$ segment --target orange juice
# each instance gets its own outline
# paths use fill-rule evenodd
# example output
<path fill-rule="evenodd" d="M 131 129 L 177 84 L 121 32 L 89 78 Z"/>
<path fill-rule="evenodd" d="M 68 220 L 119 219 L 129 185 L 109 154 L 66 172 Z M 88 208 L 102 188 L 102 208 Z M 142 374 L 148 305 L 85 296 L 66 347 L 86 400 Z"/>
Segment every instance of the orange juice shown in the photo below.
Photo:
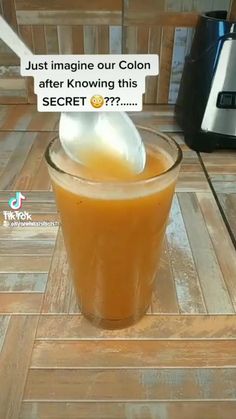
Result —
<path fill-rule="evenodd" d="M 138 175 L 133 174 L 129 166 L 120 159 L 110 155 L 102 154 L 91 155 L 87 167 L 74 163 L 64 155 L 58 154 L 56 164 L 68 174 L 58 173 L 52 168 L 50 170 L 57 203 L 60 213 L 63 232 L 76 293 L 83 314 L 97 324 L 108 328 L 122 327 L 131 324 L 143 315 L 149 306 L 155 278 L 157 272 L 162 241 L 174 191 L 176 177 L 169 173 L 160 176 L 161 180 L 155 184 L 154 180 L 162 173 L 168 170 L 173 163 L 170 156 L 147 146 L 147 159 L 144 171 Z"/>

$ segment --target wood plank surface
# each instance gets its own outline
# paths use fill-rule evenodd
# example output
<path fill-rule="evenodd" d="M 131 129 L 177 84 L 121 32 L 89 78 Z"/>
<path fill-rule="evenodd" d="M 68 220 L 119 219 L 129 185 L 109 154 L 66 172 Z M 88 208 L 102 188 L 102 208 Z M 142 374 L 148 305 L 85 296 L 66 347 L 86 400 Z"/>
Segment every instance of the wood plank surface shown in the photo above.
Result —
<path fill-rule="evenodd" d="M 45 191 L 40 191 L 40 193 L 36 190 L 30 191 L 22 189 L 21 188 L 21 192 L 26 196 L 26 200 L 23 204 L 30 203 L 35 203 L 36 205 L 40 203 L 42 204 L 49 205 L 47 206 L 53 205 L 54 202 L 55 204 L 55 197 L 53 192 L 51 191 L 43 190 Z M 1 191 L 1 203 L 3 206 L 3 203 L 7 203 L 9 199 L 14 193 L 12 190 L 3 190 L 5 191 Z M 1 135 L 0 133 L 0 137 L 1 139 Z"/>
<path fill-rule="evenodd" d="M 235 310 L 236 308 L 236 289 L 235 285 L 236 271 L 236 254 L 235 249 L 232 242 L 230 238 L 227 234 L 227 230 L 215 201 L 213 197 L 205 194 L 201 194 L 197 194 L 197 195 L 201 210 L 204 215 L 205 220 L 217 257 L 224 279 Z M 222 237 L 226 237 L 222 246 Z"/>
<path fill-rule="evenodd" d="M 198 274 L 195 266 L 194 259 L 185 227 L 183 218 L 177 197 L 175 197 L 173 203 L 169 223 L 167 227 L 167 232 L 166 237 L 172 273 L 174 279 L 180 312 L 185 313 L 202 313 L 206 312 L 206 308 Z"/>
<path fill-rule="evenodd" d="M 15 132 L 16 131 L 26 131 L 31 124 L 32 120 L 36 117 L 37 117 L 37 112 L 35 107 L 28 106 L 28 105 L 25 107 L 21 106 L 23 107 L 20 109 L 12 107 L 14 106 L 9 106 L 9 111 L 6 116 L 6 118 L 2 126 L 1 127 L 2 130 L 8 130 L 12 131 L 13 128 Z"/>
<path fill-rule="evenodd" d="M 28 11 L 18 10 L 16 11 L 17 21 L 19 25 L 26 25 L 29 21 L 33 25 L 55 25 L 55 21 L 59 25 L 115 25 L 121 25 L 121 10 L 109 10 L 105 11 L 89 10 L 81 10 L 75 9 L 77 10 L 26 10 Z"/>
<path fill-rule="evenodd" d="M 12 154 L 4 170 L 1 174 L 0 185 L 0 189 L 10 189 L 13 185 L 17 178 L 23 165 L 36 137 L 36 134 L 25 133 L 22 137 L 20 143 L 16 148 Z"/>
<path fill-rule="evenodd" d="M 98 339 L 125 339 L 130 340 L 134 339 L 145 340 L 160 340 L 164 339 L 173 340 L 197 340 L 220 339 L 227 340 L 236 339 L 236 320 L 234 315 L 217 315 L 213 316 L 205 315 L 148 315 L 144 316 L 138 324 L 122 330 L 105 330 L 97 328 L 91 324 L 82 315 L 45 315 L 40 317 L 37 333 L 37 339 L 44 340 L 64 340 L 71 339 L 69 340 Z"/>
<path fill-rule="evenodd" d="M 7 272 L 43 272 L 48 272 L 50 265 L 51 259 L 49 255 L 43 256 L 29 256 L 15 255 L 13 259 L 11 256 L 1 255 L 0 258 L 0 272 L 4 273 Z"/>
<path fill-rule="evenodd" d="M 38 175 L 38 171 L 46 149 L 49 143 L 54 137 L 54 133 L 39 133 L 35 138 L 32 147 L 29 152 L 22 168 L 19 175 L 12 186 L 12 189 L 17 190 L 24 190 L 31 189 L 33 183 L 35 179 Z M 24 206 L 25 210 L 27 208 Z"/>
<path fill-rule="evenodd" d="M 211 175 L 211 180 L 213 184 L 215 190 L 217 194 L 223 194 L 227 195 L 232 194 L 236 194 L 236 174 L 230 174 L 228 175 Z"/>
<path fill-rule="evenodd" d="M 236 150 L 226 151 L 225 150 L 221 151 L 218 150 L 213 153 L 201 153 L 201 157 L 204 164 L 210 176 L 214 174 L 218 174 L 222 175 L 224 174 L 228 175 L 232 173 L 232 174 L 236 174 Z"/>
<path fill-rule="evenodd" d="M 19 10 L 67 10 L 65 11 L 72 10 L 91 11 L 95 10 L 103 12 L 108 10 L 112 11 L 116 11 L 121 10 L 122 6 L 122 0 L 114 0 L 111 4 L 110 0 L 100 0 L 99 3 L 95 0 L 90 0 L 89 4 L 86 0 L 79 0 L 79 4 L 77 0 L 67 0 L 67 3 L 63 0 L 50 0 L 50 2 L 43 0 L 34 0 L 34 3 L 30 0 L 15 0 L 16 4 L 16 9 Z"/>
<path fill-rule="evenodd" d="M 77 26 L 72 26 L 72 34 L 73 52 L 75 54 L 83 54 L 84 52 L 84 37 L 83 26 L 81 25 L 75 25 Z"/>
<path fill-rule="evenodd" d="M 141 364 L 143 368 L 179 368 L 184 367 L 188 368 L 193 367 L 229 367 L 236 364 L 236 341 L 227 342 L 227 348 L 224 341 L 178 341 L 144 341 L 136 340 L 130 341 L 124 340 L 108 341 L 62 341 L 58 340 L 56 341 L 37 341 L 34 346 L 32 354 L 31 368 L 66 369 L 71 368 L 75 369 L 96 368 L 104 369 L 109 368 L 117 368 L 127 369 L 138 368 Z"/>
<path fill-rule="evenodd" d="M 25 130 L 28 125 L 33 117 L 36 113 L 36 109 L 37 108 L 26 105 L 19 106 L 15 105 L 9 105 L 7 108 L 7 112 L 4 119 L 1 122 L 1 130 L 8 130 L 12 131 L 14 128 L 14 131 L 18 131 Z"/>
<path fill-rule="evenodd" d="M 207 309 L 211 313 L 222 312 L 229 313 L 233 312 L 233 308 L 232 301 L 229 295 L 222 272 L 215 254 L 213 245 L 210 237 L 196 197 L 194 194 L 189 194 L 179 193 L 178 197 L 185 222 L 191 247 L 192 247 L 196 266 Z"/>
<path fill-rule="evenodd" d="M 32 26 L 31 26 L 29 21 L 24 25 L 20 25 L 19 27 L 19 31 L 20 35 L 23 39 L 23 40 L 31 51 L 33 52 L 35 48 L 34 43 L 33 31 Z M 36 96 L 34 92 L 34 81 L 32 77 L 27 77 L 26 79 L 25 77 L 27 88 L 28 103 L 36 103 Z"/>
<path fill-rule="evenodd" d="M 27 105 L 27 107 L 21 107 L 20 111 L 16 106 L 18 105 L 10 105 L 6 106 L 0 105 L 0 115 L 2 112 L 2 117 L 0 120 L 0 130 L 9 131 L 7 130 L 28 131 L 53 131 L 58 132 L 59 113 L 37 113 L 35 105 Z M 146 125 L 159 130 L 160 131 L 172 132 L 174 137 L 176 136 L 176 132 L 181 131 L 174 118 L 174 110 L 173 106 L 159 105 L 144 105 L 144 112 L 140 113 L 130 113 L 131 118 L 137 123 Z M 26 116 L 19 125 L 18 121 L 20 115 Z M 27 121 L 26 114 L 30 114 L 28 118 Z"/>
<path fill-rule="evenodd" d="M 15 7 L 14 0 L 3 0 L 1 1 L 2 9 L 2 13 L 7 22 L 17 31 L 18 28 L 17 23 Z"/>
<path fill-rule="evenodd" d="M 130 10 L 128 14 L 125 16 L 124 25 L 150 25 L 157 26 L 176 27 L 177 25 L 180 27 L 195 27 L 197 23 L 199 17 L 198 13 L 191 12 L 187 13 L 169 12 L 160 11 L 156 12 L 153 9 L 153 12 L 149 11 L 148 13 L 138 12 L 135 10 Z M 17 18 L 19 15 L 17 12 Z"/>
<path fill-rule="evenodd" d="M 43 25 L 36 25 L 32 27 L 33 48 L 35 54 L 41 54 L 41 55 L 45 54 L 46 50 L 45 30 L 45 29 Z"/>
<path fill-rule="evenodd" d="M 72 42 L 72 27 L 69 25 L 62 25 L 64 26 L 59 25 L 57 28 L 58 40 L 58 44 L 59 54 L 72 54 L 73 45 Z"/>
<path fill-rule="evenodd" d="M 16 240 L 11 242 L 10 247 L 9 244 L 9 240 L 2 240 L 0 243 L 0 255 L 10 256 L 15 255 L 22 255 L 20 256 L 28 255 L 32 255 L 30 256 L 36 255 L 42 255 L 44 256 L 51 255 L 54 247 L 54 241 L 27 240 L 18 241 Z"/>
<path fill-rule="evenodd" d="M 231 0 L 230 3 L 230 7 L 228 15 L 229 19 L 234 20 L 235 20 L 236 16 L 236 4 L 235 0 Z"/>
<path fill-rule="evenodd" d="M 150 76 L 146 78 L 145 82 L 145 86 L 144 103 L 156 103 L 156 98 L 158 90 L 159 80 L 160 79 L 156 76 Z M 150 54 L 158 54 L 160 53 L 161 45 L 161 34 L 162 36 L 161 28 L 157 27 L 154 27 L 149 29 L 148 47 L 148 51 L 146 51 Z"/>
<path fill-rule="evenodd" d="M 156 279 L 151 305 L 147 313 L 137 324 L 121 330 L 106 330 L 97 328 L 80 314 L 71 280 L 62 233 L 57 224 L 28 227 L 8 227 L 3 225 L 4 218 L 3 211 L 8 210 L 8 201 L 18 189 L 27 197 L 22 208 L 30 213 L 34 221 L 58 222 L 59 218 L 43 154 L 47 144 L 57 131 L 58 114 L 38 114 L 34 105 L 20 107 L 10 105 L 0 108 L 0 225 L 0 399 L 0 417 L 12 419 L 125 418 L 129 419 L 172 418 L 195 419 L 232 419 L 236 412 L 236 317 L 235 313 L 236 283 L 235 251 L 232 233 L 235 225 L 235 159 L 228 151 L 201 156 L 188 148 L 174 120 L 173 107 L 163 106 L 148 106 L 144 112 L 130 114 L 135 123 L 167 132 L 180 144 L 183 152 L 183 161 L 164 241 L 159 271 Z M 106 40 L 108 26 L 93 24 L 88 31 L 91 37 L 87 47 L 98 51 L 112 47 Z M 141 29 L 134 26 L 126 27 L 133 37 L 133 47 L 145 48 L 151 29 L 144 25 Z M 45 30 L 45 48 L 59 48 L 55 25 L 49 33 Z M 15 4 L 29 11 L 32 2 L 20 0 Z M 185 1 L 180 5 L 184 11 L 190 8 Z M 68 39 L 65 35 L 63 48 L 67 49 Z M 137 1 L 137 11 L 145 5 Z M 41 1 L 47 12 L 48 3 Z M 72 27 L 72 40 L 76 33 Z"/>
<path fill-rule="evenodd" d="M 10 319 L 10 316 L 0 316 L 0 353 L 1 353 L 5 339 L 5 338 L 7 331 Z"/>
<path fill-rule="evenodd" d="M 60 0 L 56 1 L 52 0 L 48 2 L 37 0 L 33 2 L 17 0 L 16 3 L 16 11 L 17 19 L 19 24 L 26 24 L 29 22 L 33 25 L 43 24 L 50 25 L 69 25 L 73 24 L 78 25 L 98 25 L 102 24 L 119 25 L 121 24 L 122 7 L 122 0 L 117 0 L 111 2 L 107 0 L 103 0 L 99 2 L 93 0 L 89 2 L 83 0 L 79 2 L 78 1 L 70 0 L 66 3 Z"/>
<path fill-rule="evenodd" d="M 44 313 L 68 313 L 70 305 L 71 287 L 71 282 L 68 263 L 67 262 L 67 257 L 64 246 L 64 242 L 61 230 L 59 230 L 56 243 L 48 278 L 47 287 L 45 292 L 45 296 L 43 305 L 43 309 L 42 309 Z"/>
<path fill-rule="evenodd" d="M 161 48 L 160 53 L 160 68 L 158 81 L 159 87 L 157 94 L 157 103 L 168 103 L 169 97 L 169 89 L 171 73 L 172 59 L 174 44 L 174 38 L 175 32 L 174 28 L 168 27 L 163 27 L 162 30 Z"/>
<path fill-rule="evenodd" d="M 1 172 L 2 174 L 7 165 L 10 159 L 13 152 L 16 148 L 22 136 L 21 132 L 17 135 L 16 133 L 12 132 L 6 133 L 8 134 L 2 133 L 0 131 L 0 143 L 1 151 L 0 156 L 1 168 Z"/>
<path fill-rule="evenodd" d="M 164 368 L 158 369 L 138 369 L 132 370 L 124 368 L 122 369 L 30 369 L 28 375 L 24 393 L 23 399 L 28 401 L 32 400 L 53 401 L 101 400 L 111 400 L 115 401 L 126 400 L 191 400 L 195 399 L 208 400 L 216 400 L 235 399 L 236 395 L 236 368 L 184 368 L 168 369 Z"/>
<path fill-rule="evenodd" d="M 57 212 L 57 210 L 55 202 L 32 202 L 28 201 L 28 196 L 26 191 L 26 199 L 23 205 L 24 212 L 25 211 L 27 211 L 31 213 L 29 214 L 38 213 L 53 213 L 53 214 Z M 7 202 L 4 202 L 0 203 L 0 211 L 7 210 L 9 209 Z M 22 190 L 22 189 L 16 186 L 15 185 L 14 190 Z M 11 194 L 9 194 L 9 198 L 12 196 L 14 196 L 14 192 L 11 192 Z M 28 173 L 33 174 L 33 170 Z M 22 171 L 23 173 L 24 171 L 24 167 Z M 24 186 L 26 186 L 25 183 Z"/>
<path fill-rule="evenodd" d="M 235 416 L 236 410 L 236 402 L 227 401 L 225 402 L 212 402 L 206 401 L 196 402 L 192 401 L 188 402 L 137 402 L 94 402 L 96 403 L 82 402 L 49 402 L 23 402 L 19 419 L 30 419 L 34 413 L 38 419 L 54 418 L 61 419 L 92 419 L 96 418 L 109 419 L 148 419 L 153 418 L 164 419 L 168 418 L 195 419 L 231 419 Z"/>
<path fill-rule="evenodd" d="M 236 242 L 236 174 L 236 154 L 235 150 L 225 151 L 216 151 L 209 155 L 205 153 L 201 153 L 201 159 L 206 171 L 207 171 L 212 187 L 215 191 L 222 211 L 227 221 L 227 225 L 230 230 L 235 244 Z"/>
<path fill-rule="evenodd" d="M 25 313 L 34 314 L 40 314 L 43 297 L 43 294 L 37 293 L 31 293 L 27 292 L 23 293 L 11 292 L 8 293 L 4 292 L 0 294 L 0 314 L 16 314 L 20 313 L 25 314 Z"/>
<path fill-rule="evenodd" d="M 44 293 L 47 280 L 47 273 L 7 273 L 3 274 L 2 272 L 1 276 L 0 289 L 0 293 L 7 292 L 18 292 L 16 293 L 23 292 L 39 292 Z"/>
<path fill-rule="evenodd" d="M 198 18 L 198 14 L 193 12 L 182 12 L 182 13 L 165 10 L 166 1 L 164 0 L 157 1 L 153 0 L 147 0 L 144 2 L 141 0 L 124 0 L 124 25 L 145 25 L 166 26 L 177 26 L 181 27 L 188 26 L 195 26 Z"/>
<path fill-rule="evenodd" d="M 5 339 L 4 345 L 0 354 L 1 367 L 0 372 L 0 417 L 6 419 L 18 419 L 24 387 L 31 355 L 38 318 L 37 316 L 13 316 L 10 321 Z"/>
<path fill-rule="evenodd" d="M 218 198 L 221 205 L 221 207 L 230 227 L 230 229 L 235 239 L 236 237 L 236 195 L 235 193 L 231 194 L 224 194 L 220 193 L 219 195 L 218 193 Z"/>
<path fill-rule="evenodd" d="M 179 308 L 174 279 L 167 245 L 167 241 L 165 237 L 162 251 L 160 265 L 155 283 L 151 304 L 151 313 L 179 313 Z"/>
<path fill-rule="evenodd" d="M 152 113 L 148 115 L 144 112 L 140 114 L 136 112 L 137 113 L 131 113 L 130 115 L 133 121 L 137 124 L 148 126 L 151 128 L 154 128 L 162 132 L 176 132 L 180 131 L 180 129 L 175 120 L 174 117 L 173 113 L 167 112 L 167 114 L 162 115 L 164 114 L 159 115 L 154 112 L 152 115 Z M 145 105 L 149 107 L 151 105 Z"/>
<path fill-rule="evenodd" d="M 20 227 L 16 227 L 6 228 L 2 226 L 0 226 L 0 235 L 1 239 L 12 241 L 13 240 L 25 240 L 29 239 L 29 240 L 33 239 L 38 240 L 55 240 L 57 234 L 58 228 L 56 227 L 26 227 L 28 228 Z"/>
<path fill-rule="evenodd" d="M 59 53 L 58 38 L 57 26 L 56 25 L 53 25 L 49 26 L 45 26 L 45 32 L 46 50 L 47 54 L 57 54 Z"/>

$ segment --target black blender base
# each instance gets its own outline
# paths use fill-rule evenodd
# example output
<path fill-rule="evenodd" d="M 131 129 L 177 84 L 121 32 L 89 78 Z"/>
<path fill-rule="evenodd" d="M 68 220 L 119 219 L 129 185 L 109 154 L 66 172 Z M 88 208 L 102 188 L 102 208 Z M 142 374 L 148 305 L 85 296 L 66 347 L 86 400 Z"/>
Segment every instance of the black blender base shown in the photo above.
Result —
<path fill-rule="evenodd" d="M 199 137 L 198 139 L 193 136 L 184 136 L 185 143 L 193 150 L 199 152 L 208 152 L 208 153 L 212 152 L 217 148 L 215 144 L 211 144 L 208 139 L 208 141 L 202 141 Z"/>
<path fill-rule="evenodd" d="M 219 134 L 209 133 L 201 133 L 196 134 L 188 134 L 184 133 L 184 139 L 186 143 L 189 147 L 195 151 L 200 152 L 207 152 L 209 153 L 215 150 L 224 149 L 236 149 L 236 137 L 231 136 L 227 136 Z"/>
<path fill-rule="evenodd" d="M 184 67 L 175 108 L 176 119 L 179 125 L 183 129 L 185 140 L 190 148 L 196 151 L 211 152 L 218 149 L 236 149 L 236 129 L 233 131 L 231 136 L 225 134 L 223 135 L 201 130 L 202 124 L 205 114 L 208 102 L 213 86 L 213 79 L 217 71 L 222 49 L 225 43 L 229 40 L 236 42 L 236 22 L 227 20 L 227 10 L 214 10 L 199 16 L 190 52 L 185 58 Z M 224 82 L 223 85 L 231 86 L 231 77 L 232 79 L 232 88 L 230 87 L 229 92 L 235 92 L 235 76 L 233 76 L 234 64 L 229 55 L 228 68 L 232 68 L 232 73 L 227 69 L 226 74 L 221 74 Z M 227 108 L 221 110 L 222 114 L 227 112 Z M 212 109 L 218 106 L 216 102 Z"/>

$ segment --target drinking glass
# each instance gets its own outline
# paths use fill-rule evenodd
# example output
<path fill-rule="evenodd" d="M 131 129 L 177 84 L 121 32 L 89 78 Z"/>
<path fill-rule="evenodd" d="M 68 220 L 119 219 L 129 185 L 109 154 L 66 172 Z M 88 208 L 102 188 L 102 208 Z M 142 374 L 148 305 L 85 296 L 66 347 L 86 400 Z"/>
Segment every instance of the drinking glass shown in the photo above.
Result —
<path fill-rule="evenodd" d="M 169 167 L 162 173 L 143 180 L 121 181 L 97 181 L 80 177 L 63 167 L 63 158 L 64 152 L 58 138 L 54 139 L 49 145 L 45 155 L 60 215 L 63 234 L 70 268 L 76 294 L 82 314 L 96 325 L 105 328 L 123 328 L 134 323 L 144 315 L 150 304 L 156 275 L 158 270 L 161 248 L 182 157 L 181 149 L 175 141 L 168 136 L 157 131 L 144 127 L 137 127 L 142 137 L 147 153 L 162 155 L 169 159 Z"/>

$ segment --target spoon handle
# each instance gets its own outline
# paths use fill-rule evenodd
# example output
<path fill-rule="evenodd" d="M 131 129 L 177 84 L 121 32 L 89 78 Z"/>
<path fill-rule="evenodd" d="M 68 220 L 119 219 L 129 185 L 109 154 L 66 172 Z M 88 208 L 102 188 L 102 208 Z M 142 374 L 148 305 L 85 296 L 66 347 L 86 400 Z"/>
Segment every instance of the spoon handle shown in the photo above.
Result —
<path fill-rule="evenodd" d="M 18 36 L 10 26 L 3 18 L 4 17 L 0 16 L 0 26 L 1 30 L 0 33 L 0 38 L 21 58 L 23 58 L 27 56 L 32 55 L 32 53 L 24 43 Z"/>

